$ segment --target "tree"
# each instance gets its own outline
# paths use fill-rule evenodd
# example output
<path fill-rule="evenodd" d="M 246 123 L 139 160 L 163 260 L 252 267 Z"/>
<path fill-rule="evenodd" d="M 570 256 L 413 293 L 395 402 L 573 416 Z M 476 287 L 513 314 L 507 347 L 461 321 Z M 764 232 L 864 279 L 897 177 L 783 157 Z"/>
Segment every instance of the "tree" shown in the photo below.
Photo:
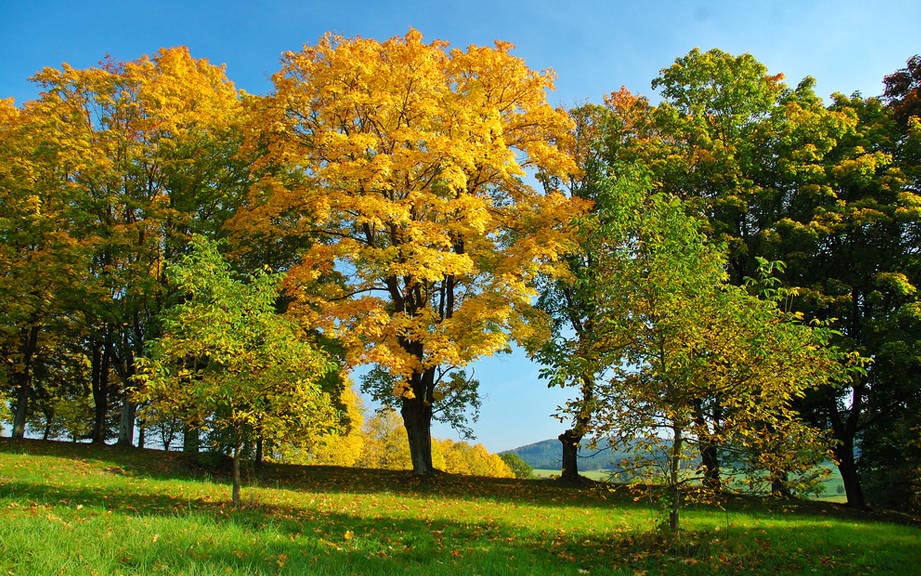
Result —
<path fill-rule="evenodd" d="M 866 358 L 879 355 L 878 341 L 873 345 L 866 324 L 892 316 L 872 303 L 870 293 L 879 288 L 877 279 L 905 273 L 906 245 L 899 242 L 912 236 L 898 231 L 900 218 L 907 222 L 914 207 L 913 195 L 897 192 L 903 177 L 892 171 L 892 134 L 878 101 L 836 96 L 834 105 L 826 107 L 814 92 L 814 80 L 806 78 L 791 90 L 749 55 L 735 57 L 715 49 L 705 53 L 695 50 L 661 73 L 652 84 L 661 90 L 665 100 L 649 114 L 638 114 L 633 102 L 611 99 L 608 105 L 623 117 L 639 118 L 641 130 L 616 151 L 618 160 L 642 163 L 653 171 L 657 189 L 681 197 L 691 213 L 707 218 L 707 237 L 727 245 L 730 283 L 741 285 L 757 272 L 759 257 L 788 264 L 780 279 L 799 295 L 791 304 L 809 320 L 839 319 L 832 325 L 842 335 L 841 348 L 859 350 Z M 868 419 L 869 398 L 886 387 L 869 384 L 881 373 L 874 362 L 866 373 L 809 395 L 797 403 L 808 420 L 830 431 L 836 440 L 835 457 L 846 483 L 849 504 L 863 506 L 863 497 L 859 482 L 856 442 Z M 708 408 L 720 405 L 704 401 L 701 417 L 713 427 L 721 417 Z M 712 471 L 719 471 L 711 448 L 705 442 L 700 456 Z"/>
<path fill-rule="evenodd" d="M 526 462 L 515 452 L 504 452 L 499 454 L 499 456 L 505 463 L 512 472 L 516 478 L 523 479 L 533 478 L 533 468 Z"/>
<path fill-rule="evenodd" d="M 77 300 L 74 296 L 83 279 L 82 274 L 89 251 L 74 230 L 80 199 L 73 187 L 67 185 L 75 165 L 58 138 L 55 128 L 55 117 L 44 103 L 31 103 L 21 110 L 15 107 L 11 100 L 0 100 L 0 204 L 3 208 L 0 218 L 0 348 L 2 352 L 7 385 L 13 404 L 12 438 L 22 438 L 35 394 L 35 367 L 42 360 L 40 353 L 46 341 L 64 326 L 72 324 L 68 315 Z"/>
<path fill-rule="evenodd" d="M 883 96 L 889 104 L 897 121 L 903 126 L 907 126 L 911 117 L 921 117 L 921 55 L 913 55 L 906 63 L 905 68 L 900 69 L 893 73 L 884 77 L 884 91 Z"/>
<path fill-rule="evenodd" d="M 590 216 L 578 221 L 576 229 L 580 240 L 575 250 L 563 256 L 567 274 L 544 275 L 539 280 L 539 297 L 536 305 L 548 316 L 550 323 L 550 338 L 539 342 L 537 348 L 530 351 L 531 356 L 544 366 L 540 375 L 548 381 L 550 386 L 578 387 L 578 395 L 566 403 L 558 417 L 571 419 L 571 426 L 558 436 L 562 446 L 561 479 L 568 482 L 578 482 L 578 452 L 582 439 L 591 432 L 595 381 L 603 367 L 598 365 L 593 353 L 593 332 L 594 311 L 592 297 L 586 290 L 586 280 L 591 270 L 595 247 L 592 242 L 593 220 Z M 569 111 L 575 127 L 571 153 L 581 169 L 579 175 L 573 175 L 564 183 L 571 197 L 592 202 L 595 210 L 599 199 L 595 189 L 611 169 L 604 159 L 603 138 L 610 118 L 602 106 L 586 105 Z"/>
<path fill-rule="evenodd" d="M 836 353 L 827 346 L 827 332 L 805 326 L 779 309 L 774 301 L 762 299 L 728 282 L 722 249 L 708 244 L 699 223 L 687 216 L 680 200 L 645 192 L 643 181 L 621 181 L 603 191 L 612 197 L 602 204 L 601 225 L 606 244 L 597 252 L 592 279 L 597 316 L 595 326 L 597 344 L 609 368 L 609 375 L 597 389 L 596 429 L 612 437 L 614 445 L 644 446 L 640 453 L 653 456 L 651 463 L 664 462 L 667 514 L 666 528 L 672 535 L 678 531 L 681 488 L 691 477 L 684 470 L 692 458 L 688 448 L 764 445 L 763 439 L 770 436 L 775 458 L 794 460 L 805 448 L 783 434 L 795 420 L 792 402 L 807 390 L 833 381 L 839 373 Z M 702 419 L 702 403 L 720 419 Z M 704 460 L 702 474 L 705 482 L 712 474 Z M 812 436 L 805 438 L 809 447 L 815 442 Z"/>
<path fill-rule="evenodd" d="M 22 140 L 35 148 L 33 174 L 45 174 L 41 184 L 68 209 L 67 230 L 73 248 L 81 248 L 85 261 L 69 269 L 80 273 L 79 281 L 55 292 L 70 300 L 69 311 L 80 314 L 85 333 L 81 338 L 93 365 L 92 387 L 96 409 L 95 442 L 105 442 L 105 420 L 111 403 L 122 408 L 119 444 L 133 443 L 134 406 L 127 398 L 129 383 L 135 371 L 134 358 L 142 353 L 146 341 L 155 331 L 153 320 L 159 310 L 163 293 L 160 275 L 164 263 L 183 250 L 192 231 L 215 235 L 236 203 L 234 195 L 245 183 L 244 161 L 232 158 L 239 142 L 240 97 L 221 68 L 191 57 L 187 48 L 173 48 L 126 63 L 109 60 L 89 69 L 45 68 L 32 78 L 42 90 L 40 98 L 24 107 L 35 135 Z"/>
<path fill-rule="evenodd" d="M 407 35 L 382 42 L 327 35 L 315 46 L 284 55 L 282 69 L 274 78 L 275 92 L 263 103 L 256 133 L 265 153 L 255 167 L 263 176 L 250 195 L 253 211 L 238 218 L 259 217 L 262 228 L 282 234 L 291 230 L 273 224 L 295 213 L 297 235 L 309 230 L 315 240 L 288 274 L 286 285 L 293 297 L 292 310 L 344 344 L 350 365 L 373 363 L 385 377 L 374 380 L 401 408 L 415 475 L 433 472 L 430 423 L 447 387 L 473 381 L 459 372 L 473 359 L 506 349 L 513 339 L 521 341 L 533 335 L 532 283 L 537 273 L 554 269 L 557 256 L 569 247 L 568 221 L 581 207 L 558 192 L 538 193 L 524 178 L 529 171 L 562 176 L 578 169 L 559 145 L 569 137 L 570 122 L 564 113 L 547 105 L 545 90 L 552 87 L 551 73 L 535 73 L 510 54 L 510 43 L 448 51 L 445 42 L 423 43 L 421 34 L 412 29 Z M 288 167 L 286 171 L 264 169 L 271 165 Z"/>
<path fill-rule="evenodd" d="M 376 412 L 371 418 L 366 421 L 364 429 L 364 440 L 361 455 L 357 465 L 366 468 L 373 468 L 402 470 L 411 469 L 412 465 L 407 448 L 406 430 L 401 424 L 399 415 L 393 409 L 385 408 Z"/>
<path fill-rule="evenodd" d="M 272 458 L 284 463 L 347 466 L 355 466 L 360 458 L 365 444 L 363 407 L 361 399 L 354 390 L 351 381 L 345 382 L 340 395 L 340 402 L 344 408 L 341 429 L 315 438 L 298 438 L 280 445 L 272 446 Z M 340 374 L 331 374 L 336 378 L 340 378 Z"/>
<path fill-rule="evenodd" d="M 151 343 L 148 356 L 141 362 L 140 388 L 136 396 L 161 414 L 176 414 L 189 426 L 211 429 L 227 440 L 233 463 L 233 504 L 240 504 L 240 460 L 245 444 L 253 445 L 259 439 L 272 442 L 324 433 L 334 427 L 337 418 L 328 394 L 320 387 L 319 380 L 334 368 L 326 354 L 308 341 L 293 322 L 277 314 L 275 308 L 279 276 L 257 274 L 244 283 L 233 279 L 230 268 L 213 243 L 197 235 L 192 241 L 192 252 L 167 268 L 167 279 L 187 299 L 164 312 L 162 335 Z"/>

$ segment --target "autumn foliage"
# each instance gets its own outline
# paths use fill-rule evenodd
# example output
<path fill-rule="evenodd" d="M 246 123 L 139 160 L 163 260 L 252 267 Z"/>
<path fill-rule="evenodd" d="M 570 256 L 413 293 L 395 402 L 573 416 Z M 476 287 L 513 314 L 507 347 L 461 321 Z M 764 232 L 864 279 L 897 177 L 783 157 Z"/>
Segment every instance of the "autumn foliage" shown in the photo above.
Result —
<path fill-rule="evenodd" d="M 540 191 L 528 182 L 528 172 L 563 176 L 578 169 L 560 144 L 570 139 L 568 115 L 546 103 L 545 91 L 553 86 L 550 74 L 533 72 L 511 53 L 509 44 L 449 51 L 445 42 L 425 43 L 416 30 L 384 42 L 327 35 L 316 45 L 285 54 L 281 72 L 274 77 L 275 91 L 259 107 L 250 145 L 262 150 L 256 166 L 263 174 L 250 195 L 250 207 L 236 218 L 237 229 L 311 235 L 313 242 L 289 271 L 286 284 L 295 301 L 291 311 L 305 323 L 335 337 L 344 347 L 348 364 L 375 363 L 386 376 L 407 427 L 415 472 L 426 475 L 433 469 L 429 433 L 433 407 L 443 396 L 448 374 L 475 359 L 507 348 L 512 340 L 533 338 L 535 328 L 530 321 L 534 279 L 539 272 L 553 272 L 559 255 L 569 249 L 572 241 L 567 224 L 581 206 L 554 190 Z M 289 222 L 293 213 L 297 226 L 277 226 L 276 221 Z"/>

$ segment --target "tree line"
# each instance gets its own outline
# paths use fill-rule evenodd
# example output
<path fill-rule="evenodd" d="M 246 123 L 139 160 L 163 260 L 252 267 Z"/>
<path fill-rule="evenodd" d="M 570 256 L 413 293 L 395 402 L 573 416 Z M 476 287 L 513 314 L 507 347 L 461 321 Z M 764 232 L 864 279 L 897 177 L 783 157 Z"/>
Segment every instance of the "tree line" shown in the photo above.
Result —
<path fill-rule="evenodd" d="M 435 419 L 467 431 L 481 401 L 469 362 L 519 344 L 541 363 L 547 384 L 573 388 L 572 398 L 559 415 L 572 423 L 563 434 L 563 478 L 578 478 L 575 451 L 584 437 L 649 448 L 635 452 L 634 467 L 658 467 L 671 496 L 669 524 L 676 529 L 683 488 L 692 481 L 718 492 L 737 474 L 782 494 L 798 490 L 829 454 L 842 472 L 849 504 L 919 502 L 919 449 L 919 185 L 921 61 L 917 55 L 886 79 L 882 97 L 835 94 L 827 105 L 807 77 L 791 88 L 751 56 L 692 50 L 653 80 L 660 104 L 622 89 L 595 103 L 564 110 L 547 104 L 554 77 L 528 68 L 507 43 L 453 50 L 414 31 L 385 41 L 328 35 L 300 51 L 284 53 L 271 94 L 253 96 L 235 88 L 223 69 L 176 47 L 125 64 L 109 60 L 89 69 L 47 68 L 33 76 L 42 94 L 24 105 L 0 101 L 0 262 L 2 377 L 14 439 L 23 437 L 27 421 L 70 412 L 91 441 L 136 445 L 135 431 L 169 426 L 192 452 L 206 439 L 238 459 L 349 436 L 346 371 L 368 364 L 361 386 L 369 395 L 402 416 L 410 467 L 421 476 L 444 466 L 429 429 Z"/>

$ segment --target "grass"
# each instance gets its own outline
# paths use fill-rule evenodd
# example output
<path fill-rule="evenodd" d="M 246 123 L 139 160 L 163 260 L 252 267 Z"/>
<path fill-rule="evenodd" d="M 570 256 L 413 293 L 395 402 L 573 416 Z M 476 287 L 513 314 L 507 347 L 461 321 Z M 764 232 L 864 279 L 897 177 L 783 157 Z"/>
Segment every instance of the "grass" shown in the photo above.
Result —
<path fill-rule="evenodd" d="M 579 474 L 584 477 L 594 481 L 605 482 L 609 480 L 611 475 L 611 471 L 593 470 L 584 471 L 580 470 Z M 558 478 L 560 474 L 560 469 L 533 469 L 533 474 L 535 478 L 544 479 L 549 479 Z"/>
<path fill-rule="evenodd" d="M 921 531 L 914 526 L 893 523 L 826 503 L 787 503 L 736 497 L 722 510 L 707 507 L 683 511 L 683 536 L 675 546 L 666 545 L 652 530 L 658 516 L 654 505 L 622 488 L 600 485 L 570 489 L 545 480 L 499 480 L 442 475 L 422 483 L 404 472 L 316 467 L 268 466 L 244 488 L 245 508 L 234 510 L 229 505 L 230 488 L 222 469 L 201 466 L 177 454 L 39 442 L 14 443 L 0 439 L 0 575 L 180 574 L 192 576 L 227 574 L 459 574 L 500 575 L 523 574 L 765 574 L 786 573 L 835 574 L 910 574 L 921 562 Z"/>

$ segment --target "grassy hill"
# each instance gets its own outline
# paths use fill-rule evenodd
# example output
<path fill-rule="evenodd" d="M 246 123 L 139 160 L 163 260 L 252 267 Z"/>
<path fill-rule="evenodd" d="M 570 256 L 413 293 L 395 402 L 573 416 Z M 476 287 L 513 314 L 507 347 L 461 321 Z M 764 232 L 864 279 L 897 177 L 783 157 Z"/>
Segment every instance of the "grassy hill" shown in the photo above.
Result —
<path fill-rule="evenodd" d="M 921 561 L 921 528 L 893 522 L 903 517 L 852 512 L 835 504 L 786 502 L 746 498 L 727 498 L 722 508 L 690 508 L 683 513 L 683 536 L 675 547 L 666 546 L 653 531 L 657 516 L 655 498 L 614 486 L 562 487 L 551 481 L 491 479 L 441 475 L 423 483 L 404 472 L 323 467 L 267 466 L 258 474 L 250 474 L 243 493 L 245 508 L 230 508 L 226 465 L 205 466 L 180 454 L 31 441 L 16 443 L 0 438 L 0 574 L 16 576 L 116 574 L 172 575 L 265 574 L 482 574 L 765 574 L 788 573 L 833 574 L 913 574 Z"/>

